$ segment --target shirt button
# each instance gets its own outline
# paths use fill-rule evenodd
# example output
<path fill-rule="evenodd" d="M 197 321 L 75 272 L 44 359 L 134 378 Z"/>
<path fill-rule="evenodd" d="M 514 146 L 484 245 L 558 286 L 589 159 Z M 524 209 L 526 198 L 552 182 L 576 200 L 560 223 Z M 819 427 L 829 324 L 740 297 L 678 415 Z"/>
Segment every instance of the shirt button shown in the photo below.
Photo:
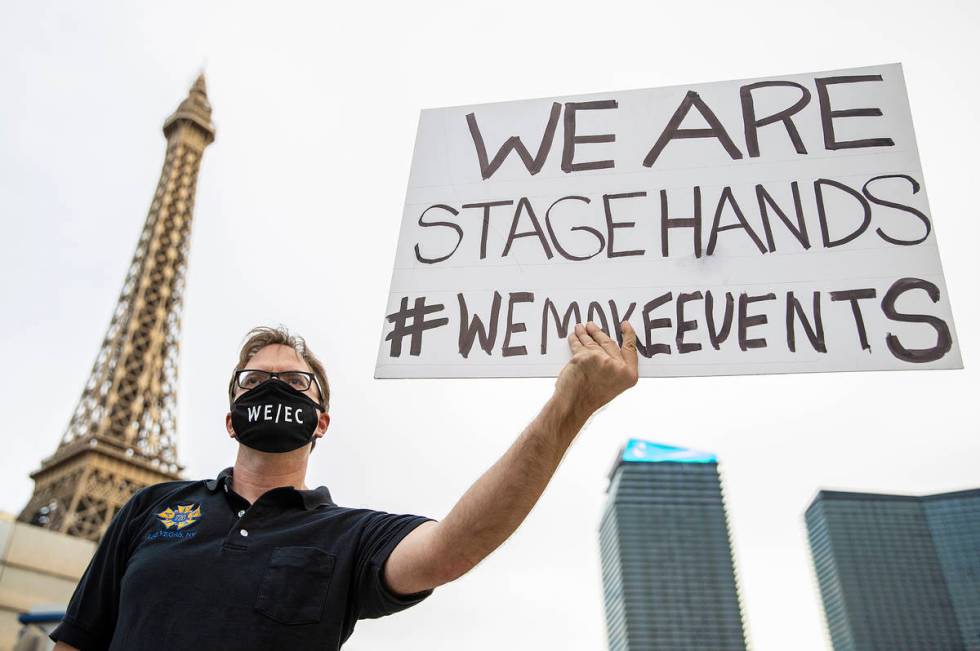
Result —
<path fill-rule="evenodd" d="M 240 510 L 239 512 L 238 510 L 238 517 L 240 517 L 244 516 L 245 512 L 244 510 Z"/>
<path fill-rule="evenodd" d="M 240 531 L 240 535 L 244 537 L 247 537 L 248 535 L 248 531 L 245 529 L 241 529 Z"/>

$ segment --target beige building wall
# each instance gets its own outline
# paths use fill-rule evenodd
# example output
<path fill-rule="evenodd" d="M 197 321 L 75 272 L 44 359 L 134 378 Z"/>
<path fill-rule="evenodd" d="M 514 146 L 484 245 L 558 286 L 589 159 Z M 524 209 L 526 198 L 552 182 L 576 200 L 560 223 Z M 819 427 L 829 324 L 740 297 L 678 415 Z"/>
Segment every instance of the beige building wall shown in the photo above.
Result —
<path fill-rule="evenodd" d="M 96 543 L 16 521 L 16 515 L 0 512 L 0 651 L 8 651 L 14 648 L 21 625 L 17 619 L 18 615 L 33 608 L 63 610 L 96 549 Z"/>

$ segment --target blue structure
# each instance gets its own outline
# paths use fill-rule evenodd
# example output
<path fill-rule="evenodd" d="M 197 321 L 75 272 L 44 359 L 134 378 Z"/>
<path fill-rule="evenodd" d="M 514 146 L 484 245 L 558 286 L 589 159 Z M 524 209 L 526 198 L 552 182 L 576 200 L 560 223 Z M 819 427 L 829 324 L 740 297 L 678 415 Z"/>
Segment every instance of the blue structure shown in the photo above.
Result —
<path fill-rule="evenodd" d="M 662 444 L 650 442 L 639 439 L 630 439 L 625 446 L 621 454 L 621 460 L 628 462 L 674 462 L 697 463 L 717 463 L 717 458 L 713 454 Z"/>
<path fill-rule="evenodd" d="M 34 611 L 22 613 L 18 615 L 18 621 L 22 624 L 47 624 L 61 622 L 65 613 L 62 609 L 61 611 L 50 611 L 34 612 Z"/>
<path fill-rule="evenodd" d="M 611 470 L 608 498 L 599 530 L 605 609 L 610 651 L 745 651 L 746 647 L 728 528 L 716 457 L 708 453 L 631 438 L 621 450 Z"/>

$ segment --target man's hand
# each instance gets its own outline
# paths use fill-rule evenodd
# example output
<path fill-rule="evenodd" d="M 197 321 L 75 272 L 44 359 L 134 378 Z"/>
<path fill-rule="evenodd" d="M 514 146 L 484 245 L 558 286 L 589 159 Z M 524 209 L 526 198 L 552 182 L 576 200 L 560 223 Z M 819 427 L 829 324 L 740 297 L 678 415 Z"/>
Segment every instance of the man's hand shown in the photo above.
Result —
<path fill-rule="evenodd" d="M 635 385 L 638 380 L 638 359 L 635 332 L 630 324 L 625 321 L 620 325 L 624 340 L 622 349 L 594 323 L 590 322 L 585 325 L 577 324 L 568 339 L 573 356 L 560 373 L 556 382 L 556 395 L 583 412 L 586 417 L 627 389 Z"/>
<path fill-rule="evenodd" d="M 568 339 L 573 355 L 559 375 L 553 395 L 506 453 L 481 477 L 476 481 L 441 522 L 427 522 L 417 527 L 396 546 L 385 565 L 384 578 L 390 588 L 398 594 L 411 594 L 449 582 L 466 573 L 507 539 L 522 522 L 541 495 L 575 436 L 594 411 L 637 382 L 638 364 L 635 332 L 627 322 L 622 323 L 623 343 L 622 349 L 592 322 L 577 326 Z"/>

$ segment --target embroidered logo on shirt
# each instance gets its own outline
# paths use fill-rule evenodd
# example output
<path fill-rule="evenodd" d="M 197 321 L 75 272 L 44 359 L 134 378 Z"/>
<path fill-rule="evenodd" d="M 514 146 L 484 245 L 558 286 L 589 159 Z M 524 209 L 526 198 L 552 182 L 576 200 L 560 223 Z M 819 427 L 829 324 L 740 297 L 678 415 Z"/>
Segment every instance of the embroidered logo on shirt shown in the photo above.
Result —
<path fill-rule="evenodd" d="M 189 504 L 191 505 L 177 505 L 176 511 L 172 508 L 168 508 L 156 515 L 168 530 L 175 526 L 178 531 L 195 523 L 202 515 L 199 505 Z"/>

